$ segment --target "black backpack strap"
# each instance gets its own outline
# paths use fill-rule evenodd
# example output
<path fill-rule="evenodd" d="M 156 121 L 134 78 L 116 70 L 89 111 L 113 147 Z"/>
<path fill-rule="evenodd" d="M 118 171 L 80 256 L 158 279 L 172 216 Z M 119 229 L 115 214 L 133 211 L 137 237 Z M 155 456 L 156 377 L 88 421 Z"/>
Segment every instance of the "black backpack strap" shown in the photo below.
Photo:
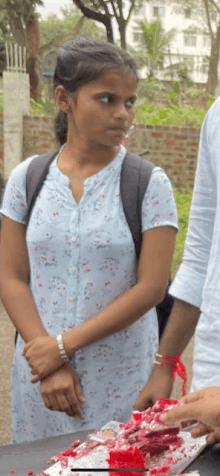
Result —
<path fill-rule="evenodd" d="M 120 184 L 120 192 L 125 216 L 131 232 L 135 246 L 137 259 L 139 259 L 142 241 L 142 222 L 141 218 L 142 202 L 149 183 L 149 182 L 154 165 L 145 159 L 141 159 L 138 155 L 135 155 L 130 152 L 127 152 L 122 165 Z"/>
<path fill-rule="evenodd" d="M 26 224 L 26 228 L 29 222 L 32 210 L 37 197 L 42 187 L 49 170 L 50 165 L 55 158 L 59 151 L 55 151 L 57 152 L 50 153 L 35 157 L 30 163 L 27 171 L 26 180 L 26 191 L 27 207 Z"/>

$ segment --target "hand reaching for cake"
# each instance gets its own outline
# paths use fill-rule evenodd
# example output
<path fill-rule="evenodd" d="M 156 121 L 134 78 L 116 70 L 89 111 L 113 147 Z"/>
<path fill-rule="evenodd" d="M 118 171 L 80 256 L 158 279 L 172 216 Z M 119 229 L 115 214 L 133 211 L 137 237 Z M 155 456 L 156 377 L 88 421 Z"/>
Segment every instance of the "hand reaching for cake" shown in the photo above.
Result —
<path fill-rule="evenodd" d="M 82 419 L 82 412 L 80 407 L 80 403 L 85 403 L 81 386 L 79 378 L 75 372 L 71 368 L 68 364 L 64 364 L 63 367 L 56 371 L 52 374 L 43 380 L 40 385 L 40 392 L 45 405 L 48 409 L 67 413 L 70 416 L 77 416 Z"/>
<path fill-rule="evenodd" d="M 207 434 L 207 444 L 213 444 L 217 441 L 220 441 L 220 387 L 209 387 L 209 388 L 201 390 L 191 394 L 187 395 L 179 400 L 179 402 L 184 404 L 170 411 L 162 417 L 162 421 L 167 424 L 179 422 L 183 422 L 196 419 L 198 423 L 197 426 L 192 429 L 191 435 L 196 438 Z"/>
<path fill-rule="evenodd" d="M 141 412 L 154 405 L 157 400 L 161 398 L 169 398 L 172 391 L 173 385 L 172 372 L 169 367 L 155 367 L 153 371 L 148 382 L 143 389 L 136 400 L 133 407 L 135 411 L 139 411 Z"/>

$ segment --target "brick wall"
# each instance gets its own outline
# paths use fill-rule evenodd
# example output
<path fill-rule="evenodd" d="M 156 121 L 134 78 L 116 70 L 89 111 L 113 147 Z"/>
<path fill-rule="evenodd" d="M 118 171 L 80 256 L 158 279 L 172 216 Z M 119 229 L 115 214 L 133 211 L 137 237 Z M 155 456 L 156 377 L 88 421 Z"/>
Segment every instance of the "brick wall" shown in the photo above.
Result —
<path fill-rule="evenodd" d="M 169 126 L 147 125 L 139 124 L 136 129 L 126 141 L 126 147 L 132 152 L 140 152 L 148 148 L 149 152 L 143 156 L 164 169 L 175 187 L 182 190 L 193 187 L 196 167 L 198 146 L 200 129 L 196 128 Z M 23 154 L 24 159 L 34 154 L 41 154 L 58 149 L 59 147 L 55 137 L 54 126 L 54 119 L 51 117 L 35 116 L 24 116 L 24 131 Z M 0 171 L 2 171 L 3 141 L 3 116 L 1 113 L 0 118 Z"/>
<path fill-rule="evenodd" d="M 55 137 L 54 122 L 54 117 L 34 116 L 24 116 L 24 129 L 23 152 L 23 157 L 24 159 L 32 155 L 39 154 L 43 154 L 53 150 L 60 149 Z"/>
<path fill-rule="evenodd" d="M 126 147 L 132 152 L 140 152 L 146 149 L 149 149 L 149 154 L 142 156 L 147 158 L 156 165 L 160 166 L 164 169 L 171 180 L 173 185 L 179 189 L 187 189 L 193 187 L 196 168 L 200 128 L 192 128 L 171 126 L 145 125 L 139 124 L 136 129 L 126 142 Z"/>

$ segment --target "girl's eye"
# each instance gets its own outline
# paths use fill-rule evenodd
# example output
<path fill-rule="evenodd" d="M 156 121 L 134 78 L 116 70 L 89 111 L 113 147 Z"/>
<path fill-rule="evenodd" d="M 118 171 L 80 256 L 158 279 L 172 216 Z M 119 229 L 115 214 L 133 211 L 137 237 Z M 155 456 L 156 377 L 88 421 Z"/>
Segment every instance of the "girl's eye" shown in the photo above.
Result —
<path fill-rule="evenodd" d="M 129 105 L 129 107 L 132 107 L 134 105 L 135 101 L 135 99 L 130 99 L 132 100 L 128 100 L 127 103 L 131 103 Z"/>
<path fill-rule="evenodd" d="M 102 98 L 101 96 L 101 100 L 106 103 L 110 102 L 114 102 L 112 101 L 114 100 L 112 96 L 103 96 Z"/>
<path fill-rule="evenodd" d="M 114 100 L 113 96 L 103 96 L 102 98 L 101 96 L 101 101 L 105 102 L 107 105 L 107 103 L 111 103 L 115 101 Z M 131 99 L 131 100 L 126 101 L 126 104 L 130 107 L 132 107 L 134 105 L 135 101 L 135 99 Z"/>

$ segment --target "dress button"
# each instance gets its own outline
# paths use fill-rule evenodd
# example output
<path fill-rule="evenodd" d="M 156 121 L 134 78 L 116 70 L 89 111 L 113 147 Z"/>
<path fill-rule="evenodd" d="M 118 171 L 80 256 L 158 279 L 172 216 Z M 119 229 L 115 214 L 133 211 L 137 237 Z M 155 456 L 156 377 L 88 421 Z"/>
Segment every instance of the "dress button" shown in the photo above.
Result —
<path fill-rule="evenodd" d="M 72 241 L 76 241 L 76 236 L 73 236 L 72 239 Z"/>
<path fill-rule="evenodd" d="M 75 273 L 75 268 L 74 267 L 71 269 L 73 273 L 74 271 Z"/>
<path fill-rule="evenodd" d="M 69 302 L 73 302 L 73 298 L 69 298 Z"/>

